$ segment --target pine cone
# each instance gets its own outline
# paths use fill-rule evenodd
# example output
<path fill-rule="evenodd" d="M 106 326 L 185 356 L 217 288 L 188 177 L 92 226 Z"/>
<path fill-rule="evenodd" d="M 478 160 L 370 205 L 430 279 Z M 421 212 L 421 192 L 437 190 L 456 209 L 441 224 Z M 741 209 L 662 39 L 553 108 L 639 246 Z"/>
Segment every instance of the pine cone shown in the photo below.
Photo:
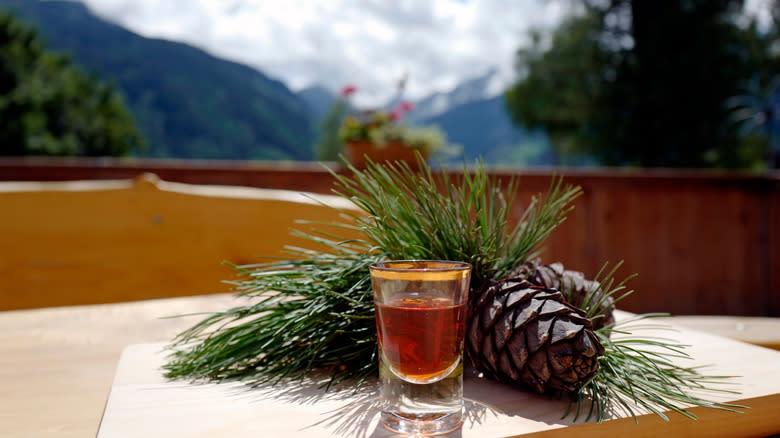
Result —
<path fill-rule="evenodd" d="M 593 291 L 595 291 L 590 303 L 600 303 L 597 313 L 605 316 L 592 319 L 593 329 L 597 330 L 607 325 L 615 323 L 614 314 L 615 307 L 613 298 L 603 296 L 604 292 L 597 281 L 587 280 L 582 272 L 570 270 L 565 270 L 563 264 L 558 262 L 543 266 L 538 259 L 531 262 L 525 262 L 514 271 L 511 277 L 525 278 L 533 284 L 560 291 L 568 302 L 579 309 L 584 309 L 588 295 Z"/>
<path fill-rule="evenodd" d="M 563 391 L 574 392 L 598 371 L 598 357 L 605 351 L 591 328 L 591 323 L 580 310 L 567 303 L 558 291 L 534 285 L 524 279 L 509 279 L 500 281 L 489 280 L 478 290 L 473 290 L 469 301 L 469 314 L 467 322 L 466 355 L 471 365 L 488 377 L 497 380 L 521 385 L 541 394 Z"/>

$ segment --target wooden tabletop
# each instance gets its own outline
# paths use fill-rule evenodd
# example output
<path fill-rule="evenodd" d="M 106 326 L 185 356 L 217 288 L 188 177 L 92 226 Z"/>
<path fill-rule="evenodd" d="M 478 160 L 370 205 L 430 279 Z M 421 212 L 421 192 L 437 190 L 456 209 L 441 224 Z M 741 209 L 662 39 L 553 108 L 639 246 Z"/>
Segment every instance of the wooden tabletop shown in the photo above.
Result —
<path fill-rule="evenodd" d="M 227 294 L 109 304 L 0 312 L 0 421 L 3 436 L 18 437 L 95 437 L 97 433 L 122 350 L 131 344 L 169 341 L 177 332 L 192 325 L 198 318 L 162 318 L 168 316 L 225 309 L 238 304 L 237 299 Z M 777 381 L 778 376 L 767 376 L 768 380 Z"/>
<path fill-rule="evenodd" d="M 235 304 L 234 298 L 228 294 L 155 300 L 115 304 L 64 307 L 0 312 L 0 424 L 2 436 L 40 438 L 50 437 L 67 438 L 92 438 L 96 435 L 122 350 L 129 344 L 168 341 L 179 331 L 193 324 L 193 318 L 162 319 L 162 317 L 193 312 L 221 310 Z"/>

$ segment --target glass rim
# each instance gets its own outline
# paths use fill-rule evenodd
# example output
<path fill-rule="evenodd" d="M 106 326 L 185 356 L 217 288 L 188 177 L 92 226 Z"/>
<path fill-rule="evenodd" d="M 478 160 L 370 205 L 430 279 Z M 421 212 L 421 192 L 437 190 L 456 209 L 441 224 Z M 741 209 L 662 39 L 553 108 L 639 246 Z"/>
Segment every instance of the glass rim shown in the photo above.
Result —
<path fill-rule="evenodd" d="M 444 260 L 410 259 L 408 260 L 393 260 L 382 262 L 375 262 L 370 265 L 370 269 L 374 269 L 384 271 L 413 271 L 426 272 L 447 271 L 468 269 L 472 268 L 471 264 L 467 262 Z M 421 263 L 448 265 L 447 266 L 437 267 L 392 267 L 387 265 L 396 264 L 406 265 L 413 264 L 423 264 Z"/>
<path fill-rule="evenodd" d="M 426 279 L 433 280 L 437 279 L 442 280 L 464 278 L 470 274 L 472 269 L 472 265 L 466 262 L 442 260 L 391 260 L 393 261 L 378 262 L 370 265 L 370 269 L 372 276 L 386 279 L 420 279 L 419 275 L 423 275 Z"/>

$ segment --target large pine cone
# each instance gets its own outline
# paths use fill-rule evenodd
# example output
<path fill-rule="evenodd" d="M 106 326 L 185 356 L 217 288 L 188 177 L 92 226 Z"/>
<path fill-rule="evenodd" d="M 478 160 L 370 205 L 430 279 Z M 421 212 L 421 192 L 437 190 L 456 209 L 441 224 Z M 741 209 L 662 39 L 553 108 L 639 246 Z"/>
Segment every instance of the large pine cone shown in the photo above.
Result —
<path fill-rule="evenodd" d="M 492 379 L 522 385 L 538 393 L 575 392 L 598 371 L 598 357 L 605 351 L 591 328 L 591 323 L 580 310 L 567 303 L 558 291 L 534 285 L 524 279 L 508 279 L 500 281 L 489 280 L 478 290 L 473 290 L 470 298 L 466 337 L 466 356 L 473 367 Z"/>
<path fill-rule="evenodd" d="M 605 295 L 598 281 L 587 280 L 582 272 L 570 270 L 565 270 L 563 264 L 558 262 L 547 265 L 542 265 L 539 260 L 529 262 L 525 262 L 514 271 L 511 277 L 525 278 L 533 284 L 560 291 L 568 302 L 579 309 L 585 309 L 586 305 L 598 305 L 597 313 L 604 316 L 592 319 L 593 329 L 597 330 L 615 322 L 614 315 L 615 306 L 612 298 Z"/>

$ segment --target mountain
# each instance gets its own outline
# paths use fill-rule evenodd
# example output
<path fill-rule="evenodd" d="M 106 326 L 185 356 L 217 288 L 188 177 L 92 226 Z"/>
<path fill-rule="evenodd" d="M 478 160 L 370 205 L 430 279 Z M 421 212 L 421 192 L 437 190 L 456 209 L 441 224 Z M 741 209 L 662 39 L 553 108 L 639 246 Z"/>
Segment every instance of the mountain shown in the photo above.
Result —
<path fill-rule="evenodd" d="M 145 38 L 95 16 L 81 3 L 64 1 L 0 0 L 0 9 L 9 9 L 22 19 L 37 27 L 50 49 L 67 52 L 87 71 L 113 81 L 122 93 L 149 145 L 141 155 L 157 157 L 238 159 L 284 159 L 307 160 L 312 158 L 312 116 L 309 107 L 283 84 L 245 65 L 220 59 L 189 45 L 158 39 Z"/>
<path fill-rule="evenodd" d="M 463 154 L 468 162 L 478 158 L 482 158 L 485 163 L 495 165 L 547 165 L 555 163 L 555 154 L 545 133 L 541 130 L 529 131 L 513 125 L 505 109 L 504 96 L 500 95 L 491 98 L 473 100 L 451 108 L 436 116 L 417 123 L 438 125 L 446 134 L 449 142 L 459 144 L 463 147 Z M 458 156 L 455 160 L 462 160 L 463 156 Z"/>
<path fill-rule="evenodd" d="M 461 105 L 492 98 L 503 92 L 497 70 L 492 68 L 483 75 L 463 82 L 457 85 L 453 90 L 446 92 L 437 92 L 415 102 L 415 110 L 410 116 L 410 120 L 415 121 L 426 120 L 445 113 L 450 110 Z"/>
<path fill-rule="evenodd" d="M 480 157 L 486 164 L 497 165 L 549 165 L 555 163 L 555 154 L 545 133 L 541 130 L 530 131 L 514 125 L 506 112 L 503 91 L 504 85 L 496 69 L 490 69 L 485 74 L 463 82 L 450 91 L 434 93 L 415 102 L 415 108 L 408 116 L 407 121 L 413 124 L 428 125 L 438 125 L 446 134 L 449 142 L 462 146 L 462 154 L 449 159 L 453 162 L 462 161 L 464 155 L 468 162 Z"/>
<path fill-rule="evenodd" d="M 323 86 L 318 85 L 314 85 L 300 90 L 295 94 L 305 103 L 306 103 L 311 112 L 314 119 L 319 120 L 330 108 L 333 103 L 336 99 L 336 96 L 329 90 Z"/>

